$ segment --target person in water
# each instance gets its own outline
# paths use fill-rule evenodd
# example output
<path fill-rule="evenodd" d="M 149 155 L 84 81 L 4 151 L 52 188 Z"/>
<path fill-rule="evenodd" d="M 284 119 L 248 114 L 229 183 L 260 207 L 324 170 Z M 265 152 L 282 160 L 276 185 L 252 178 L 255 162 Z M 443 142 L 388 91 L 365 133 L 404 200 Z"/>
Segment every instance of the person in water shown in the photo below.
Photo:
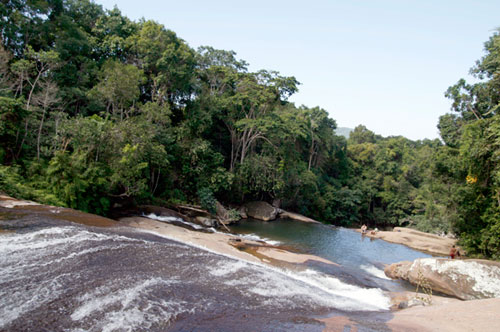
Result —
<path fill-rule="evenodd" d="M 454 259 L 458 252 L 458 256 L 461 254 L 459 254 L 457 249 L 454 244 L 450 250 L 450 251 L 449 255 L 451 259 Z"/>
<path fill-rule="evenodd" d="M 367 230 L 367 227 L 364 223 L 361 227 L 361 230 L 362 234 L 366 234 Z"/>

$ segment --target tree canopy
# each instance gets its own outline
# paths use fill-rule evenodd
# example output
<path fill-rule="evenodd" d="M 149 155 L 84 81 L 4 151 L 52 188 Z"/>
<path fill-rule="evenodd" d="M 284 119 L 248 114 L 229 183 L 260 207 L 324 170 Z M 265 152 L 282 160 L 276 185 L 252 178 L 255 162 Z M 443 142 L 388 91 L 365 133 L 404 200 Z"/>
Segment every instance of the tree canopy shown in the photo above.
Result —
<path fill-rule="evenodd" d="M 107 10 L 89 0 L 49 0 L 27 1 L 11 0 L 0 3 L 0 190 L 22 197 L 106 215 L 114 206 L 152 202 L 160 204 L 184 202 L 211 205 L 215 200 L 236 205 L 248 200 L 281 200 L 282 207 L 337 225 L 408 226 L 431 232 L 456 234 L 471 255 L 500 259 L 500 31 L 495 32 L 485 44 L 485 55 L 471 68 L 474 84 L 461 79 L 444 93 L 452 102 L 452 113 L 441 116 L 438 125 L 442 140 L 412 141 L 403 137 L 381 137 L 362 125 L 355 128 L 348 139 L 335 134 L 336 122 L 324 108 L 293 104 L 288 100 L 300 87 L 298 80 L 271 70 L 249 71 L 247 62 L 238 58 L 235 52 L 206 46 L 195 49 L 162 24 L 149 20 L 131 21 L 117 9 Z"/>

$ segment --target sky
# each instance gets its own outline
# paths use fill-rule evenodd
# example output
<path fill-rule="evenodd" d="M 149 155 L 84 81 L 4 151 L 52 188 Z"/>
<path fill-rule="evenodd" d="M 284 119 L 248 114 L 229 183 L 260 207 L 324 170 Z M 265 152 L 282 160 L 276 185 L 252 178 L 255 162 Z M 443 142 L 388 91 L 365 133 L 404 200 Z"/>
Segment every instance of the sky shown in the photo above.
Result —
<path fill-rule="evenodd" d="M 462 78 L 473 80 L 468 74 L 474 63 L 484 55 L 483 45 L 500 25 L 500 1 L 424 0 L 367 0 L 363 1 L 307 0 L 256 0 L 248 1 L 210 0 L 157 1 L 149 0 L 97 0 L 104 8 L 111 9 L 116 4 L 124 15 L 134 20 L 142 18 L 154 20 L 174 31 L 193 48 L 204 45 L 237 52 L 237 57 L 248 62 L 251 72 L 263 69 L 279 71 L 283 76 L 295 76 L 301 84 L 298 92 L 289 99 L 297 105 L 319 106 L 328 111 L 339 127 L 353 128 L 360 124 L 383 136 L 402 135 L 411 139 L 438 138 L 439 134 L 436 126 L 440 116 L 450 111 L 451 102 L 443 95 L 446 89 Z"/>

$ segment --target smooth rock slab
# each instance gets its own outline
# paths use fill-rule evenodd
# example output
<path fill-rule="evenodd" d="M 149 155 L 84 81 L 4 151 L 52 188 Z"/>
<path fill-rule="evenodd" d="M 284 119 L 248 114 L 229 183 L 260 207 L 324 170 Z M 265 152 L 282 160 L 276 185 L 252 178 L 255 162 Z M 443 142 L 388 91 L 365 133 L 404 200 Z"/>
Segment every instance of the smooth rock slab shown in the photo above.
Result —
<path fill-rule="evenodd" d="M 414 285 L 420 284 L 424 281 L 434 290 L 465 300 L 493 298 L 500 298 L 500 263 L 492 261 L 471 259 L 469 260 L 457 260 L 434 258 L 417 259 L 413 262 L 405 261 L 389 265 L 385 269 L 385 273 L 389 278 L 406 280 Z"/>
<path fill-rule="evenodd" d="M 279 210 L 268 203 L 263 201 L 255 201 L 253 202 L 249 202 L 244 205 L 246 210 L 247 215 L 252 218 L 261 220 L 268 221 L 276 219 Z"/>

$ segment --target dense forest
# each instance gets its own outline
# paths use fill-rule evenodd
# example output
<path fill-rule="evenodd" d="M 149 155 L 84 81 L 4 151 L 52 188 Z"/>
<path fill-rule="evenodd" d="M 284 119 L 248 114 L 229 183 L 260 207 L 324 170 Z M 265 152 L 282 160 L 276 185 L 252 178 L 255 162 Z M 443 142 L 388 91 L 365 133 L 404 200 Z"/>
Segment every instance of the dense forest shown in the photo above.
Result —
<path fill-rule="evenodd" d="M 452 101 L 452 113 L 441 116 L 438 126 L 442 140 L 412 141 L 403 137 L 380 137 L 362 125 L 354 129 L 347 140 L 335 134 L 336 123 L 323 108 L 293 105 L 287 98 L 298 91 L 299 83 L 295 77 L 285 77 L 274 71 L 249 72 L 247 63 L 233 52 L 205 46 L 195 50 L 173 32 L 156 22 L 143 19 L 135 22 L 122 15 L 119 9 L 107 10 L 88 0 L 11 0 L 1 2 L 0 97 L 0 190 L 14 196 L 106 215 L 115 206 L 147 203 L 162 204 L 193 203 L 211 207 L 217 200 L 229 207 L 251 200 L 281 201 L 282 207 L 337 225 L 352 226 L 364 223 L 377 227 L 401 225 L 431 232 L 456 234 L 471 256 L 500 258 L 500 34 L 496 31 L 485 44 L 485 56 L 472 67 L 471 73 L 477 80 L 472 85 L 462 79 L 445 92 Z"/>

